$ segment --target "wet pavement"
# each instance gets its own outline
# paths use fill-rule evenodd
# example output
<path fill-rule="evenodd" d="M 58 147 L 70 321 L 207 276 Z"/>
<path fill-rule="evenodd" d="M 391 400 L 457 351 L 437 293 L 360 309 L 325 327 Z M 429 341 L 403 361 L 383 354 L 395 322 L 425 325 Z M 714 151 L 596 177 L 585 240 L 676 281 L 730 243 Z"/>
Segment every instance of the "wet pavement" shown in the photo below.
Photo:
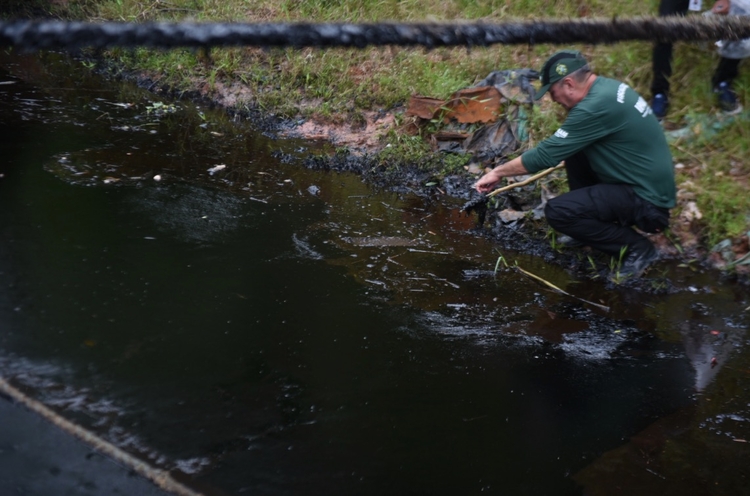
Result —
<path fill-rule="evenodd" d="M 66 496 L 81 495 L 123 495 L 162 496 L 170 494 L 159 489 L 150 481 L 133 473 L 131 469 L 118 465 L 110 459 L 98 453 L 71 435 L 64 432 L 35 413 L 14 403 L 10 399 L 0 396 L 0 492 L 5 495 L 49 496 L 54 495 Z"/>

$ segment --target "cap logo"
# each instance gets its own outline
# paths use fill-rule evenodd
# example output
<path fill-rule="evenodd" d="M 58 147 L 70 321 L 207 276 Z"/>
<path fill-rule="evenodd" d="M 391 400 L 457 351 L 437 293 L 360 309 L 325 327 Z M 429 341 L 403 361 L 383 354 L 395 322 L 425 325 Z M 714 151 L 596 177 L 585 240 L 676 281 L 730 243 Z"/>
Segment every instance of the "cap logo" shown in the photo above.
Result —
<path fill-rule="evenodd" d="M 562 76 L 564 76 L 566 73 L 567 75 L 568 70 L 567 66 L 563 64 L 558 64 L 555 69 L 556 73 Z"/>

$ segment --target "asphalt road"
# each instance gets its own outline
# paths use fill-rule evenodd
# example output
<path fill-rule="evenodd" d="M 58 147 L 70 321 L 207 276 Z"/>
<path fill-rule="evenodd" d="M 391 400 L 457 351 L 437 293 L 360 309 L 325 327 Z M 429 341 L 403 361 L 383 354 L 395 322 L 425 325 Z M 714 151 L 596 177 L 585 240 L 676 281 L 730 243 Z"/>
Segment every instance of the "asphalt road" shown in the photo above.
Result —
<path fill-rule="evenodd" d="M 112 495 L 164 496 L 170 494 L 160 489 L 151 482 L 93 450 L 74 437 L 48 422 L 37 414 L 13 402 L 6 397 L 0 395 L 0 496 L 23 495 L 45 496 Z"/>

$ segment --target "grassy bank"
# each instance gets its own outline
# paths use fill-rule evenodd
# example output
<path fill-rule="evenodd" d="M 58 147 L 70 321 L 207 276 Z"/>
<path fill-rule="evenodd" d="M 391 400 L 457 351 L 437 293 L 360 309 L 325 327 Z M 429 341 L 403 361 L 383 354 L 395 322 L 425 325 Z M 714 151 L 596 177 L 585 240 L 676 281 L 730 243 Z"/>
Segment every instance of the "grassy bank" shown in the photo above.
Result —
<path fill-rule="evenodd" d="M 265 49 L 252 48 L 212 49 L 210 53 L 188 50 L 111 49 L 106 55 L 128 67 L 146 71 L 156 79 L 175 88 L 203 88 L 209 92 L 220 87 L 241 87 L 249 90 L 234 104 L 239 108 L 255 108 L 287 118 L 315 118 L 362 124 L 368 111 L 389 111 L 399 116 L 410 95 L 417 93 L 444 99 L 458 89 L 468 86 L 495 70 L 522 67 L 538 68 L 546 57 L 561 46 L 539 45 L 424 50 L 391 47 L 358 49 Z M 600 17 L 651 15 L 657 11 L 658 1 L 554 0 L 446 0 L 438 2 L 426 0 L 337 1 L 319 0 L 65 0 L 35 1 L 55 15 L 85 20 L 148 21 L 235 21 L 254 22 L 335 21 L 358 22 L 391 21 L 467 21 L 503 22 L 514 19 Z M 674 141 L 672 150 L 679 167 L 680 206 L 673 212 L 675 233 L 693 233 L 700 244 L 709 248 L 725 238 L 737 240 L 750 229 L 750 195 L 746 194 L 750 165 L 745 158 L 748 154 L 750 127 L 745 120 L 718 126 L 694 124 L 692 136 Z M 711 43 L 677 43 L 675 49 L 672 104 L 667 126 L 680 127 L 704 114 L 716 115 L 709 79 L 718 60 Z M 590 58 L 595 72 L 627 82 L 650 99 L 651 43 L 631 42 L 611 45 L 577 46 Z M 388 154 L 408 160 L 420 160 L 431 155 L 425 140 L 393 131 L 382 140 L 391 144 Z M 554 130 L 563 115 L 547 100 L 534 113 L 532 136 L 536 141 Z M 750 64 L 743 62 L 735 88 L 746 107 L 750 107 Z M 691 201 L 701 214 L 680 220 L 681 213 Z M 460 168 L 462 161 L 453 160 L 448 167 Z M 691 237 L 677 235 L 686 241 Z"/>

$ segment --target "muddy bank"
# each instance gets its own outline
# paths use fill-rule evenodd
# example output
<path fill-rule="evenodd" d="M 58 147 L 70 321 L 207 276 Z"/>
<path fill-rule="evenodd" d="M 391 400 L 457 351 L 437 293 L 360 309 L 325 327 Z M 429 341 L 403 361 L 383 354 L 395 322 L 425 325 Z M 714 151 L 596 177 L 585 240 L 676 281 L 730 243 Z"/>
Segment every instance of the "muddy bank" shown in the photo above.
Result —
<path fill-rule="evenodd" d="M 405 112 L 403 107 L 366 113 L 354 123 L 343 117 L 335 119 L 316 118 L 291 120 L 253 106 L 252 89 L 239 84 L 228 85 L 217 82 L 212 85 L 197 80 L 191 90 L 179 90 L 162 83 L 158 74 L 134 73 L 98 58 L 96 71 L 108 77 L 133 82 L 151 92 L 173 99 L 188 100 L 204 106 L 223 109 L 235 120 L 249 121 L 261 132 L 274 138 L 293 137 L 322 142 L 330 145 L 328 152 L 308 157 L 304 166 L 314 169 L 356 173 L 371 186 L 397 192 L 409 192 L 458 209 L 478 201 L 478 195 L 471 187 L 480 174 L 475 171 L 446 175 L 440 173 L 441 157 L 437 154 L 421 163 L 395 162 L 391 160 L 386 166 L 377 158 L 384 145 L 380 138 L 391 130 L 398 132 L 396 115 Z M 555 247 L 553 234 L 540 213 L 546 198 L 539 198 L 539 188 L 534 184 L 504 193 L 484 211 L 469 211 L 465 214 L 477 218 L 475 234 L 493 239 L 500 250 L 521 252 L 538 256 L 547 262 L 564 267 L 578 277 L 606 280 L 611 261 L 602 255 L 588 250 L 574 250 Z M 702 245 L 698 227 L 688 209 L 681 208 L 686 201 L 678 196 L 678 208 L 673 209 L 670 235 L 654 235 L 648 236 L 661 253 L 661 259 L 676 260 L 697 269 L 719 270 L 722 278 L 749 284 L 749 270 L 746 266 L 729 266 L 722 255 Z M 744 236 L 724 248 L 739 256 L 748 251 L 748 240 Z M 651 286 L 635 280 L 623 283 L 629 286 Z M 669 283 L 659 284 L 662 291 L 669 291 Z"/>

